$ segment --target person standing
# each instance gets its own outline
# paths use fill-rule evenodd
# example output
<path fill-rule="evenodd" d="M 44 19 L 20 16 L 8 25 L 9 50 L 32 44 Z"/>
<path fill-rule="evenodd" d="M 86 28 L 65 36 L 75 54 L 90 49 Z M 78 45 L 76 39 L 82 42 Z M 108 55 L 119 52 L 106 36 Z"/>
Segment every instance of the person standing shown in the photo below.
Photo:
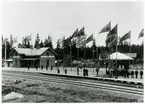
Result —
<path fill-rule="evenodd" d="M 109 74 L 107 73 L 108 71 L 107 69 L 108 65 L 108 61 L 106 61 L 106 74 Z"/>
<path fill-rule="evenodd" d="M 53 70 L 53 66 L 51 66 L 51 72 Z"/>
<path fill-rule="evenodd" d="M 30 67 L 28 63 L 27 68 L 28 66 L 28 70 L 29 72 L 29 67 Z"/>
<path fill-rule="evenodd" d="M 48 65 L 46 65 L 46 70 L 48 70 Z"/>
<path fill-rule="evenodd" d="M 41 70 L 43 70 L 43 66 L 41 66 Z"/>
<path fill-rule="evenodd" d="M 143 73 L 142 69 L 140 72 L 140 76 L 142 80 Z"/>
<path fill-rule="evenodd" d="M 84 66 L 83 73 L 84 78 L 86 74 L 85 68 Z"/>
<path fill-rule="evenodd" d="M 100 63 L 98 62 L 96 70 L 97 74 L 98 77 L 99 67 L 100 69 Z"/>
<path fill-rule="evenodd" d="M 36 64 L 36 70 L 38 70 L 38 66 Z"/>
<path fill-rule="evenodd" d="M 60 73 L 59 67 L 58 66 L 57 69 L 59 75 Z"/>
<path fill-rule="evenodd" d="M 131 78 L 134 78 L 134 71 L 132 69 L 131 74 Z"/>
<path fill-rule="evenodd" d="M 65 68 L 64 72 L 65 70 L 65 74 L 67 74 L 67 69 Z"/>
<path fill-rule="evenodd" d="M 86 76 L 88 76 L 88 69 L 86 67 Z"/>
<path fill-rule="evenodd" d="M 137 70 L 135 72 L 136 78 L 137 80 L 138 75 L 138 71 Z"/>
<path fill-rule="evenodd" d="M 79 67 L 77 67 L 77 74 L 79 77 Z"/>

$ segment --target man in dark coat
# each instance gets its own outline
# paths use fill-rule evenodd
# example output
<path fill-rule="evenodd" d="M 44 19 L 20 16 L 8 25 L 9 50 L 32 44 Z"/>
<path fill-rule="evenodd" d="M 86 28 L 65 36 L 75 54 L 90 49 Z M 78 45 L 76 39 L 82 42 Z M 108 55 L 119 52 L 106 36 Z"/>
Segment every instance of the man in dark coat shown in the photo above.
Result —
<path fill-rule="evenodd" d="M 137 80 L 138 73 L 137 69 L 135 72 L 136 78 Z"/>
<path fill-rule="evenodd" d="M 100 63 L 98 61 L 96 71 L 97 75 L 95 76 L 98 76 L 100 65 Z"/>
<path fill-rule="evenodd" d="M 60 73 L 59 67 L 58 66 L 57 69 L 59 75 Z"/>
<path fill-rule="evenodd" d="M 38 66 L 36 65 L 35 64 L 36 70 L 38 70 Z"/>
<path fill-rule="evenodd" d="M 30 68 L 29 64 L 27 66 L 29 71 L 29 66 Z"/>
<path fill-rule="evenodd" d="M 41 70 L 43 70 L 43 66 L 41 66 Z"/>
<path fill-rule="evenodd" d="M 67 74 L 67 69 L 65 67 L 64 72 L 65 70 L 65 74 Z"/>
<path fill-rule="evenodd" d="M 134 78 L 134 71 L 132 69 L 131 74 L 131 78 Z"/>
<path fill-rule="evenodd" d="M 143 73 L 142 69 L 140 72 L 140 76 L 142 80 Z"/>
<path fill-rule="evenodd" d="M 48 70 L 48 65 L 46 65 L 46 70 Z"/>
<path fill-rule="evenodd" d="M 86 76 L 88 76 L 88 69 L 86 67 Z"/>
<path fill-rule="evenodd" d="M 79 67 L 77 67 L 77 75 L 79 75 Z"/>
<path fill-rule="evenodd" d="M 86 75 L 86 71 L 84 66 L 83 73 L 84 78 Z"/>
<path fill-rule="evenodd" d="M 51 66 L 51 70 L 53 70 L 53 66 Z"/>

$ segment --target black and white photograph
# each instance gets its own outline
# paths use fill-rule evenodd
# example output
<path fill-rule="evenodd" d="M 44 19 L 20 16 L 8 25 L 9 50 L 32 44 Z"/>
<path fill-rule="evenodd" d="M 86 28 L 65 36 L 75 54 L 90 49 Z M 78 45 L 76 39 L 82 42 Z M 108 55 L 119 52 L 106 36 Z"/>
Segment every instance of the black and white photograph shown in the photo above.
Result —
<path fill-rule="evenodd" d="M 144 26 L 144 4 L 143 0 L 137 1 L 97 1 L 64 1 L 58 0 L 60 1 L 21 1 L 5 2 L 1 4 L 1 23 L 2 29 L 1 35 L 1 103 L 143 103 L 144 101 Z"/>

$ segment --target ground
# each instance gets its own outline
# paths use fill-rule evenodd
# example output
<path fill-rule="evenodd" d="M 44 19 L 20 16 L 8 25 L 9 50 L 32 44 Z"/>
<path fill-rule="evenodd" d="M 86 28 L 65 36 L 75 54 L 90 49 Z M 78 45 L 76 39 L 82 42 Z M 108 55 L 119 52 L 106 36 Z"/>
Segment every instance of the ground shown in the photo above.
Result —
<path fill-rule="evenodd" d="M 22 81 L 18 83 L 16 83 L 17 78 L 13 78 L 3 77 L 2 84 L 3 84 L 2 89 L 2 97 L 7 94 L 13 91 L 24 95 L 24 98 L 12 100 L 13 101 L 5 101 L 8 102 L 62 102 L 60 103 L 67 102 L 106 102 L 143 102 L 143 98 L 139 96 L 132 95 L 120 93 L 109 91 L 102 91 L 104 90 L 82 87 L 75 86 L 71 85 L 67 85 L 54 83 L 47 83 L 35 81 L 31 81 L 24 79 L 19 79 Z M 4 100 L 3 102 L 5 102 Z"/>

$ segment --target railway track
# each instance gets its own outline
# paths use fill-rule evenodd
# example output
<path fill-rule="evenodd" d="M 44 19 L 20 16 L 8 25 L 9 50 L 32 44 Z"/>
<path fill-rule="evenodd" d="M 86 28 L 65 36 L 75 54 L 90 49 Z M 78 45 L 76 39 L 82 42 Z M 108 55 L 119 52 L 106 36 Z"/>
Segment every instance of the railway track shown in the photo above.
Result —
<path fill-rule="evenodd" d="M 52 74 L 40 73 L 24 72 L 12 71 L 6 71 L 6 73 L 11 73 L 11 74 L 15 72 L 16 75 L 16 73 L 20 74 L 24 74 L 24 73 L 28 75 L 33 75 L 31 74 L 38 76 L 42 77 L 42 76 L 46 77 L 47 75 L 47 77 L 56 78 L 62 79 L 73 80 L 85 81 L 95 83 L 109 84 L 112 85 L 124 86 L 128 87 L 137 88 L 143 89 L 143 85 L 132 84 L 130 83 L 126 83 L 111 81 L 102 80 L 90 79 L 84 79 L 83 77 L 77 78 L 65 76 L 61 76 L 54 74 L 56 75 Z M 4 71 L 3 73 L 5 73 Z"/>
<path fill-rule="evenodd" d="M 80 80 L 76 78 L 72 78 L 71 80 L 71 78 L 67 79 L 66 77 L 52 76 L 47 75 L 46 77 L 46 75 L 42 75 L 35 73 L 37 74 L 19 73 L 13 73 L 12 75 L 12 72 L 3 72 L 3 76 L 11 78 L 20 78 L 24 79 L 22 78 L 29 80 L 42 81 L 48 83 L 61 83 L 66 84 L 86 87 L 95 88 L 106 90 L 113 91 L 121 92 L 126 93 L 134 94 L 139 95 L 143 95 L 143 89 L 141 88 L 134 88 L 133 85 L 129 85 L 129 86 L 126 84 L 125 83 L 123 87 L 123 84 L 115 83 L 111 82 L 107 82 L 94 80 Z"/>

